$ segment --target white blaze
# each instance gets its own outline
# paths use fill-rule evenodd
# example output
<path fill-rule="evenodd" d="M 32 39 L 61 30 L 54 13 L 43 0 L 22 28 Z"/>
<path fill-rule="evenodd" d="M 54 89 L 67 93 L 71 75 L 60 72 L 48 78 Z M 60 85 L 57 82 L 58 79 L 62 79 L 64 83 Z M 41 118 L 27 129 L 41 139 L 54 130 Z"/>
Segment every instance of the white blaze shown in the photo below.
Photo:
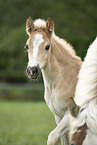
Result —
<path fill-rule="evenodd" d="M 37 56 L 38 50 L 39 45 L 45 40 L 41 37 L 44 37 L 40 34 L 36 34 L 35 37 L 34 41 L 33 42 L 33 58 L 35 58 Z"/>

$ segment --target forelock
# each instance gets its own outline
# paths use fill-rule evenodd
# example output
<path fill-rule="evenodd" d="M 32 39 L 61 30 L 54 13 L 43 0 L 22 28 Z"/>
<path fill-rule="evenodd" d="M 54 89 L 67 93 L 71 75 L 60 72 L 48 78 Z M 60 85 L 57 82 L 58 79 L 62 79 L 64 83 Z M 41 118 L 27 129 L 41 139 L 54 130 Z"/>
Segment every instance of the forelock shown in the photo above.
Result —
<path fill-rule="evenodd" d="M 41 19 L 38 19 L 34 21 L 34 26 L 38 28 L 46 28 L 46 22 L 45 21 Z"/>

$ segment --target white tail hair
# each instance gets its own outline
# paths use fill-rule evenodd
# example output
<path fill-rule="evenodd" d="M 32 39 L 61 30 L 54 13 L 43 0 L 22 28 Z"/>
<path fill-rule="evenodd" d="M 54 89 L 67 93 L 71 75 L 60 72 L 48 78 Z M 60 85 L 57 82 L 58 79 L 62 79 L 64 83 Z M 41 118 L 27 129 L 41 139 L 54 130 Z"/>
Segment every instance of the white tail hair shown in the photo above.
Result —
<path fill-rule="evenodd" d="M 96 97 L 97 97 L 97 36 L 96 38 L 92 44 L 90 46 L 87 52 L 87 54 L 85 58 L 84 63 L 83 63 L 80 71 L 79 74 L 78 82 L 76 87 L 75 96 L 74 101 L 75 99 L 76 104 L 80 105 L 78 106 L 83 106 L 85 104 L 89 101 Z"/>

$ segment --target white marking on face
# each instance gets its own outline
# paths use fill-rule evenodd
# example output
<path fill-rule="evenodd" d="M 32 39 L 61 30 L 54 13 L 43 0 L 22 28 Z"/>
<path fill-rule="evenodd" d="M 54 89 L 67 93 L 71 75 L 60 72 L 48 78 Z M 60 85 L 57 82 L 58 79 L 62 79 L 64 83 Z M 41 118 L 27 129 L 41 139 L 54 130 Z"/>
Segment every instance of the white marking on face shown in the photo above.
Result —
<path fill-rule="evenodd" d="M 38 50 L 39 45 L 45 40 L 41 37 L 44 37 L 40 34 L 36 34 L 35 37 L 34 41 L 33 42 L 33 58 L 35 58 L 37 56 Z"/>

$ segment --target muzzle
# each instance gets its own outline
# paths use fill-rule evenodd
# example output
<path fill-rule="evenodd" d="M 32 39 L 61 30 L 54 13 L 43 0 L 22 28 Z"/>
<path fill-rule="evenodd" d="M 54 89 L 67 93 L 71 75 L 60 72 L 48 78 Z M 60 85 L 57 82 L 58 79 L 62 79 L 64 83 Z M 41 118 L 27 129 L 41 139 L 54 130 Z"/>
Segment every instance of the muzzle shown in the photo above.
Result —
<path fill-rule="evenodd" d="M 38 66 L 30 67 L 31 66 L 27 67 L 27 71 L 26 69 L 27 74 L 30 79 L 37 79 L 40 74 L 40 68 Z"/>

